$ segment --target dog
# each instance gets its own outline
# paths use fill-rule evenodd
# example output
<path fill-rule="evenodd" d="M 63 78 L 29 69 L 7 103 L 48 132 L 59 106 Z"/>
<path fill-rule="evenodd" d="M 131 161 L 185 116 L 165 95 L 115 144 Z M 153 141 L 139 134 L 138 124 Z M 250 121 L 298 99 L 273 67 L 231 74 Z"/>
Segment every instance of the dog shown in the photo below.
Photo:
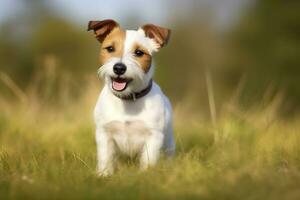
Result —
<path fill-rule="evenodd" d="M 152 60 L 153 54 L 158 51 L 167 44 L 170 36 L 170 30 L 162 27 L 151 24 L 147 24 L 135 30 L 123 30 L 118 23 L 110 19 L 100 21 L 90 21 L 88 25 L 88 31 L 93 30 L 96 38 L 101 43 L 100 56 L 101 65 L 98 71 L 99 76 L 104 79 L 104 86 L 98 98 L 94 112 L 94 117 L 96 128 L 97 160 L 98 160 L 97 169 L 100 176 L 107 176 L 113 174 L 115 170 L 115 164 L 118 153 L 124 154 L 131 157 L 136 156 L 139 160 L 141 169 L 146 169 L 156 164 L 162 152 L 167 156 L 174 156 L 175 148 L 172 124 L 172 108 L 168 99 L 163 93 L 158 85 L 153 80 L 154 66 Z"/>

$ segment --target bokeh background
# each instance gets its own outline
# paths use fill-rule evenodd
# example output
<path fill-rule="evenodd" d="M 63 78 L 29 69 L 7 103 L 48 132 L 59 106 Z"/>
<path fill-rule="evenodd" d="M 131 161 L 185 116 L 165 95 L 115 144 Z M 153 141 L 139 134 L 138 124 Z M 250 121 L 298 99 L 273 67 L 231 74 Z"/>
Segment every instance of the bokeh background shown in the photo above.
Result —
<path fill-rule="evenodd" d="M 221 106 L 234 94 L 238 85 L 242 84 L 242 89 L 239 100 L 240 105 L 251 106 L 261 102 L 264 97 L 276 95 L 279 91 L 284 94 L 285 98 L 280 107 L 283 115 L 291 116 L 299 110 L 300 95 L 299 80 L 300 70 L 299 66 L 300 60 L 299 38 L 300 22 L 299 2 L 293 0 L 288 2 L 265 0 L 233 0 L 221 1 L 215 0 L 161 1 L 157 0 L 149 1 L 130 0 L 126 1 L 84 1 L 56 0 L 52 1 L 42 0 L 38 1 L 30 0 L 5 0 L 0 2 L 0 68 L 3 80 L 4 72 L 25 93 L 35 85 L 39 97 L 48 102 L 58 104 L 69 101 L 61 98 L 70 98 L 74 100 L 83 93 L 89 78 L 96 75 L 96 71 L 99 65 L 98 56 L 99 45 L 91 33 L 86 32 L 87 22 L 94 19 L 99 20 L 109 18 L 116 19 L 125 29 L 135 29 L 144 23 L 152 23 L 172 28 L 172 37 L 168 46 L 156 55 L 156 80 L 175 104 L 184 100 L 189 100 L 190 106 L 201 110 L 204 116 L 208 111 L 208 107 L 205 77 L 205 69 L 208 68 L 212 77 L 217 108 Z M 15 94 L 2 81 L 0 85 L 1 98 L 15 98 Z"/>
<path fill-rule="evenodd" d="M 0 0 L 0 199 L 187 199 L 279 199 L 300 199 L 300 81 L 300 0 L 147 0 Z M 172 102 L 174 113 L 174 133 L 177 145 L 177 152 L 172 162 L 162 158 L 157 166 L 144 172 L 139 171 L 137 160 L 125 158 L 118 164 L 116 174 L 108 178 L 99 178 L 96 173 L 96 147 L 94 135 L 95 128 L 92 116 L 93 108 L 103 84 L 96 73 L 99 66 L 98 53 L 100 46 L 92 33 L 87 31 L 88 20 L 100 20 L 108 18 L 116 19 L 124 29 L 135 29 L 143 24 L 151 23 L 170 28 L 172 32 L 170 43 L 155 55 L 156 74 L 155 79 Z"/>

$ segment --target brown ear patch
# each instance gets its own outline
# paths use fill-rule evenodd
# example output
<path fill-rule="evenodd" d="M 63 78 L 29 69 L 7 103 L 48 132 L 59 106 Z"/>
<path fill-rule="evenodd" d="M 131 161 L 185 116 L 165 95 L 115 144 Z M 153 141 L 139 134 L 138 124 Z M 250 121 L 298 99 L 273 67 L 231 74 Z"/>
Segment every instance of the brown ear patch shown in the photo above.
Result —
<path fill-rule="evenodd" d="M 152 60 L 152 56 L 149 53 L 146 48 L 145 49 L 142 45 L 136 44 L 134 46 L 133 44 L 132 51 L 133 55 L 135 55 L 135 51 L 138 50 L 142 51 L 144 54 L 142 56 L 138 57 L 139 56 L 134 56 L 136 61 L 140 64 L 139 65 L 146 74 L 150 69 Z"/>
<path fill-rule="evenodd" d="M 99 21 L 90 21 L 88 25 L 88 31 L 93 30 L 94 30 L 94 32 L 98 41 L 100 41 L 102 43 L 105 38 L 114 28 L 119 27 L 118 23 L 113 20 L 109 19 L 105 20 Z"/>
<path fill-rule="evenodd" d="M 151 24 L 147 24 L 141 27 L 144 31 L 146 36 L 155 40 L 157 44 L 159 44 L 161 48 L 162 47 L 167 44 L 170 37 L 171 31 L 170 29 L 165 28 Z"/>
<path fill-rule="evenodd" d="M 118 27 L 114 29 L 110 33 L 103 41 L 100 52 L 100 61 L 101 65 L 102 65 L 107 62 L 110 58 L 115 57 L 120 57 L 123 55 L 125 39 L 125 35 L 126 35 L 125 31 Z M 114 49 L 114 51 L 113 52 L 109 52 L 107 49 L 107 47 L 113 47 Z"/>

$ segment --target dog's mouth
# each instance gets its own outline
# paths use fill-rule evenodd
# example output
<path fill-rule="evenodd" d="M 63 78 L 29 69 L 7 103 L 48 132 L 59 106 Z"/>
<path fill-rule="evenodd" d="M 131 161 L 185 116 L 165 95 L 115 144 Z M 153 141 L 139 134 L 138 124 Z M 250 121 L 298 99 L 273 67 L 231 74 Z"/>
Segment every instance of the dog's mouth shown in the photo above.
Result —
<path fill-rule="evenodd" d="M 122 78 L 119 77 L 115 78 L 111 78 L 112 82 L 112 86 L 113 90 L 120 92 L 125 90 L 126 89 L 128 84 L 132 81 L 132 79 Z"/>

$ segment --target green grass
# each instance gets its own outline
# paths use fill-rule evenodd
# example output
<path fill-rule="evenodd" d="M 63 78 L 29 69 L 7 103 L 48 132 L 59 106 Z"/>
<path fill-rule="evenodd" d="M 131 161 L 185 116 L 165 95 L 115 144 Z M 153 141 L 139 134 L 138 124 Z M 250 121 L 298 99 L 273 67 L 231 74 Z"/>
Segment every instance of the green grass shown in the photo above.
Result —
<path fill-rule="evenodd" d="M 196 116 L 187 115 L 190 112 L 180 111 L 175 108 L 175 132 L 177 143 L 177 154 L 173 161 L 163 160 L 155 167 L 145 172 L 140 172 L 136 166 L 130 160 L 121 163 L 116 174 L 108 178 L 99 178 L 96 174 L 96 148 L 94 138 L 94 127 L 91 114 L 94 98 L 87 102 L 81 102 L 58 109 L 46 107 L 42 104 L 36 105 L 17 105 L 11 104 L 3 105 L 0 117 L 0 199 L 166 199 L 226 199 L 230 200 L 239 199 L 300 199 L 300 127 L 299 120 L 294 120 L 290 122 L 275 121 L 267 126 L 262 125 L 266 117 L 265 113 L 247 114 L 249 120 L 230 114 L 218 117 L 219 140 L 214 142 L 213 130 L 210 123 Z"/>

